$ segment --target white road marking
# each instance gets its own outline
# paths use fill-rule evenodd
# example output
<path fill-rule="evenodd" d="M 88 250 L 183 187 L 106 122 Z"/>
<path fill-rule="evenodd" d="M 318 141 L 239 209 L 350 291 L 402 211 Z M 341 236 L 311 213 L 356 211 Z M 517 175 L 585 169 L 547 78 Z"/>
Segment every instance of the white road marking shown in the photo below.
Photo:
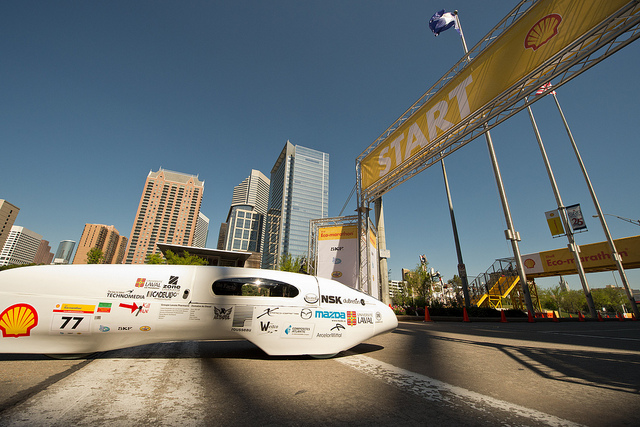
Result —
<path fill-rule="evenodd" d="M 539 333 L 542 333 L 558 335 L 563 335 L 581 337 L 595 338 L 606 339 L 616 340 L 633 341 L 640 341 L 640 339 L 634 338 L 617 337 L 603 336 L 593 335 L 581 334 L 561 332 L 551 331 L 543 331 Z"/>
<path fill-rule="evenodd" d="M 537 425 L 562 426 L 579 426 L 579 424 L 548 414 L 488 396 L 459 387 L 379 361 L 370 357 L 356 354 L 334 359 L 347 366 L 419 396 L 430 401 L 448 404 L 461 404 L 482 411 L 487 411 L 487 407 L 493 409 L 515 414 L 527 418 Z"/>

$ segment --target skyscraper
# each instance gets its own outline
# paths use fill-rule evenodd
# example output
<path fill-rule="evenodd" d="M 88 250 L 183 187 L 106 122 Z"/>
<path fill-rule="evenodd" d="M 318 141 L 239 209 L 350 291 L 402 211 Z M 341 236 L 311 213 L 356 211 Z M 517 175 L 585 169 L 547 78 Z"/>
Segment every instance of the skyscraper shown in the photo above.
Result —
<path fill-rule="evenodd" d="M 16 217 L 19 212 L 19 208 L 3 199 L 0 199 L 0 250 L 2 250 L 13 225 L 15 221 Z"/>
<path fill-rule="evenodd" d="M 12 226 L 5 243 L 0 253 L 0 266 L 9 265 L 24 265 L 33 263 L 41 243 L 42 239 L 41 235 L 23 227 L 14 225 Z"/>
<path fill-rule="evenodd" d="M 204 188 L 204 181 L 200 181 L 197 175 L 190 175 L 161 169 L 156 172 L 149 172 L 142 194 L 131 232 L 125 264 L 144 264 L 148 254 L 159 252 L 155 243 L 166 243 L 187 246 L 192 246 L 194 238 L 196 223 L 200 209 Z"/>
<path fill-rule="evenodd" d="M 207 240 L 209 228 L 209 218 L 200 212 L 199 212 L 193 241 L 192 246 L 202 248 L 206 247 Z"/>
<path fill-rule="evenodd" d="M 294 257 L 307 255 L 308 248 L 309 220 L 327 217 L 328 213 L 329 169 L 329 154 L 297 145 L 293 145 L 288 140 L 271 171 L 271 179 L 265 235 L 265 239 L 262 256 L 262 268 L 275 269 L 282 254 L 289 254 Z"/>
<path fill-rule="evenodd" d="M 226 222 L 226 233 L 224 246 L 222 249 L 227 250 L 248 251 L 257 253 L 262 252 L 264 222 L 264 218 L 267 212 L 270 181 L 263 173 L 257 170 L 252 170 L 251 175 L 234 188 L 231 205 Z M 259 266 L 260 257 L 258 257 L 256 266 Z"/>
<path fill-rule="evenodd" d="M 64 240 L 60 242 L 53 261 L 54 264 L 71 264 L 71 257 L 76 244 L 76 242 L 71 240 Z"/>
<path fill-rule="evenodd" d="M 72 264 L 86 264 L 88 252 L 93 248 L 97 248 L 101 250 L 103 254 L 102 264 L 122 264 L 127 243 L 127 238 L 120 235 L 117 229 L 113 226 L 108 226 L 100 224 L 85 224 L 85 226 Z"/>

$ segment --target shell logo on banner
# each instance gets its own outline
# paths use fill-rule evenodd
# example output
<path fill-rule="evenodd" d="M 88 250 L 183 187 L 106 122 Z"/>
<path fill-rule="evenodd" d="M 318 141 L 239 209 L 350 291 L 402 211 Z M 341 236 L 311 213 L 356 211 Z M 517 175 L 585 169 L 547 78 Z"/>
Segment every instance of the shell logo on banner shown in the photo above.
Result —
<path fill-rule="evenodd" d="M 38 315 L 36 310 L 31 305 L 22 303 L 20 304 L 14 304 L 3 311 L 0 315 L 0 329 L 3 337 L 13 337 L 30 336 L 30 332 L 38 323 Z"/>
<path fill-rule="evenodd" d="M 558 27 L 562 20 L 561 16 L 557 14 L 550 14 L 541 19 L 530 29 L 525 38 L 525 42 L 524 44 L 525 48 L 530 48 L 535 51 L 550 40 L 552 38 L 558 34 Z"/>

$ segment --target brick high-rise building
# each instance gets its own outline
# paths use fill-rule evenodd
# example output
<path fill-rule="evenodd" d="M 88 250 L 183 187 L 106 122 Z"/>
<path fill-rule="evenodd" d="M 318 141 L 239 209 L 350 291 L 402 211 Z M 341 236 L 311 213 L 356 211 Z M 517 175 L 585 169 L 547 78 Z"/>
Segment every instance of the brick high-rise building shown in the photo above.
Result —
<path fill-rule="evenodd" d="M 0 250 L 2 250 L 13 225 L 15 221 L 16 217 L 19 212 L 19 208 L 3 199 L 0 199 Z"/>
<path fill-rule="evenodd" d="M 126 256 L 125 264 L 144 264 L 148 254 L 159 253 L 155 243 L 164 243 L 188 246 L 193 244 L 195 230 L 204 190 L 204 181 L 200 181 L 197 175 L 190 175 L 161 169 L 156 172 L 151 171 L 148 175 L 133 224 Z"/>
<path fill-rule="evenodd" d="M 117 229 L 113 226 L 108 226 L 100 224 L 85 224 L 85 226 L 72 264 L 86 264 L 88 252 L 94 248 L 100 249 L 103 253 L 102 264 L 122 264 L 127 243 L 127 238 L 120 235 Z"/>

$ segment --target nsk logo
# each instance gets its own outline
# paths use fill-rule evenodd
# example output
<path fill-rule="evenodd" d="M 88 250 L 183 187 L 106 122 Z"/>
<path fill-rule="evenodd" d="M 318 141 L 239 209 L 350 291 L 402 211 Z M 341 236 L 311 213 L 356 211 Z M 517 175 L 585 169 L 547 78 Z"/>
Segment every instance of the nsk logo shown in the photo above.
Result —
<path fill-rule="evenodd" d="M 321 299 L 322 303 L 341 304 L 342 304 L 341 297 L 339 296 L 335 296 L 321 295 Z"/>
<path fill-rule="evenodd" d="M 346 313 L 344 312 L 321 311 L 316 311 L 315 313 L 315 317 L 317 318 L 332 319 L 339 319 L 346 320 Z"/>

